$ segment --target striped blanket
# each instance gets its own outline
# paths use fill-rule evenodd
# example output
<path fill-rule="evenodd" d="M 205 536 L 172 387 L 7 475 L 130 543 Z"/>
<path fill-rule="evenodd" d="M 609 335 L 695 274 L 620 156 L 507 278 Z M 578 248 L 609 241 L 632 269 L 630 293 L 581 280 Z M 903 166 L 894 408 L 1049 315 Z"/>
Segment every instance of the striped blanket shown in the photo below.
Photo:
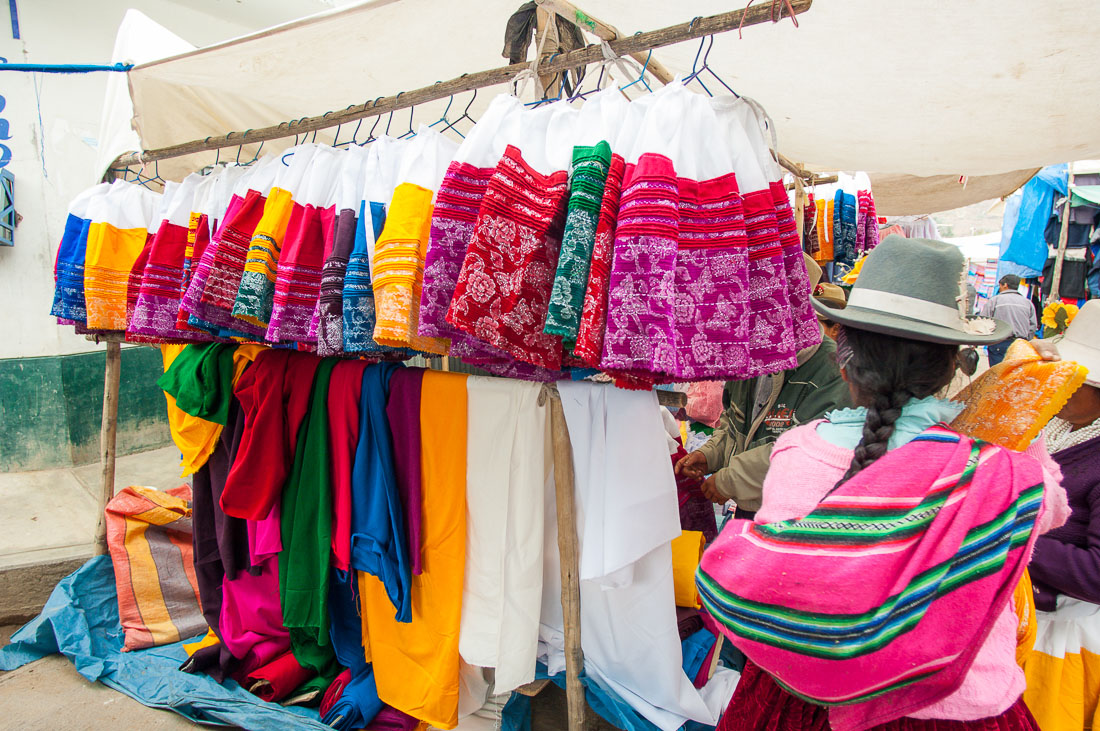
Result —
<path fill-rule="evenodd" d="M 696 576 L 702 602 L 734 644 L 789 691 L 813 703 L 831 706 L 830 719 L 834 730 L 859 729 L 905 716 L 950 694 L 959 686 L 983 641 L 1012 594 L 1026 566 L 1043 497 L 1043 479 L 1040 464 L 1030 457 L 935 426 L 900 449 L 893 450 L 821 501 L 817 508 L 801 519 L 764 524 L 741 520 L 731 523 L 705 553 Z"/>

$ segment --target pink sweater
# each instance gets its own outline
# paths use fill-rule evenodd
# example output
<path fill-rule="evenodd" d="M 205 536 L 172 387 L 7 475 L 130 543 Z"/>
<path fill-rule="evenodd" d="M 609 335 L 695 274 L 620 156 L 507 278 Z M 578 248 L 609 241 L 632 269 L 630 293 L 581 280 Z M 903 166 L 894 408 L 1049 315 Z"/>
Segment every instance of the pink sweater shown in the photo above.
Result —
<path fill-rule="evenodd" d="M 854 451 L 833 445 L 817 434 L 818 420 L 790 430 L 778 438 L 771 456 L 771 464 L 764 482 L 762 506 L 754 518 L 759 524 L 803 517 L 812 510 L 844 474 L 852 459 Z M 1000 715 L 1019 698 L 1025 687 L 1025 677 L 1015 658 L 1017 619 L 1011 600 L 995 623 L 960 687 L 948 697 L 910 716 L 919 719 L 944 719 L 968 721 Z M 1065 491 L 1060 487 L 1061 473 L 1040 438 L 1026 452 L 1041 462 L 1046 477 L 1044 499 L 1038 520 L 1038 529 L 1042 534 L 1063 524 L 1070 514 Z"/>

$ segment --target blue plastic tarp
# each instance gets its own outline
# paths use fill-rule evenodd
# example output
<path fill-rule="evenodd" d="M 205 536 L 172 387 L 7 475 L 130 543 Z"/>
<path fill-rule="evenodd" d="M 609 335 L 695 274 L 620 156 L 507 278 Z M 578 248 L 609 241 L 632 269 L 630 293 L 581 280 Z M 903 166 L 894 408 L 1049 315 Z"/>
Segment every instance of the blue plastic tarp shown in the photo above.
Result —
<path fill-rule="evenodd" d="M 1034 272 L 1031 276 L 1038 276 L 1048 257 L 1048 250 L 1044 235 L 1045 227 L 1052 214 L 1055 192 L 1066 195 L 1068 183 L 1067 164 L 1043 167 L 1022 189 L 1017 211 L 1013 212 L 1007 204 L 1002 228 L 1001 260 L 1021 265 Z"/>
<path fill-rule="evenodd" d="M 183 673 L 178 669 L 187 656 L 182 643 L 122 653 L 124 635 L 119 620 L 113 568 L 109 556 L 98 556 L 62 580 L 52 593 L 41 614 L 14 634 L 10 645 L 0 648 L 0 670 L 12 670 L 51 654 L 61 652 L 73 662 L 78 672 L 90 681 L 97 681 L 122 692 L 147 706 L 172 710 L 194 721 L 254 729 L 331 729 L 320 723 L 317 710 L 282 706 L 262 701 L 229 679 L 223 686 L 206 676 Z"/>

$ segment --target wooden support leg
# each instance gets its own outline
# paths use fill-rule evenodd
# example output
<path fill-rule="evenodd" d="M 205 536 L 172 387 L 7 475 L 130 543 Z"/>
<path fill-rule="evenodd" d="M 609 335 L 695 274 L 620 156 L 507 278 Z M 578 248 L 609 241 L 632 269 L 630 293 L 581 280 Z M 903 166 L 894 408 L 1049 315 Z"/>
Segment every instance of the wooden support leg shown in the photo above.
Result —
<path fill-rule="evenodd" d="M 97 554 L 107 554 L 105 506 L 114 496 L 116 445 L 121 362 L 119 342 L 107 342 L 105 380 L 101 432 L 101 492 L 98 507 L 98 519 L 95 536 L 94 549 Z"/>
<path fill-rule="evenodd" d="M 579 582 L 579 555 L 575 511 L 575 493 L 574 470 L 569 433 L 559 392 L 555 388 L 550 390 L 550 412 L 554 462 L 558 540 L 562 589 L 561 597 L 564 621 L 567 702 L 569 731 L 583 731 L 585 727 L 586 704 L 580 676 L 584 666 L 582 645 Z"/>

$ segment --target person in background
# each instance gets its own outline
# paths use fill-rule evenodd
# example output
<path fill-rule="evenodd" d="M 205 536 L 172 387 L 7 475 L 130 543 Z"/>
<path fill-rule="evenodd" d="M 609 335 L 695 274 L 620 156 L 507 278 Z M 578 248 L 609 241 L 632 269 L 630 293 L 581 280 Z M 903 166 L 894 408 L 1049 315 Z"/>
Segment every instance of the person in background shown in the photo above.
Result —
<path fill-rule="evenodd" d="M 1036 647 L 1023 666 L 1029 683 L 1024 698 L 1042 729 L 1097 727 L 1100 692 L 1091 680 L 1100 668 L 1100 626 L 1100 345 L 1095 338 L 1100 329 L 1100 300 L 1086 303 L 1056 345 L 1060 357 L 1090 369 L 1085 381 L 1043 431 L 1047 449 L 1061 469 L 1071 512 L 1066 524 L 1037 539 L 1029 567 L 1037 611 Z"/>
<path fill-rule="evenodd" d="M 817 284 L 813 291 L 813 297 L 818 301 L 838 309 L 843 309 L 846 304 L 846 296 L 843 288 L 831 283 L 823 282 Z M 822 326 L 824 334 L 835 342 L 840 325 L 819 312 L 815 315 Z"/>
<path fill-rule="evenodd" d="M 1021 281 L 1017 275 L 1008 274 L 1000 279 L 998 294 L 989 299 L 982 309 L 981 316 L 1004 321 L 1012 327 L 1012 336 L 999 343 L 988 345 L 989 366 L 994 366 L 1002 361 L 1011 342 L 1016 338 L 1030 339 L 1038 329 L 1038 322 L 1034 307 L 1031 302 L 1018 291 Z"/>
<path fill-rule="evenodd" d="M 850 404 L 848 389 L 836 365 L 836 343 L 826 336 L 820 344 L 800 351 L 797 356 L 797 367 L 790 371 L 726 383 L 723 395 L 724 413 L 710 440 L 699 449 L 680 459 L 675 469 L 677 475 L 700 479 L 709 474 L 701 486 L 702 493 L 714 503 L 724 503 L 732 499 L 737 505 L 737 517 L 749 516 L 760 507 L 763 482 L 768 470 L 773 443 L 782 433 L 795 426 L 819 418 L 826 412 Z M 822 274 L 821 267 L 805 256 L 812 291 L 816 291 Z"/>

